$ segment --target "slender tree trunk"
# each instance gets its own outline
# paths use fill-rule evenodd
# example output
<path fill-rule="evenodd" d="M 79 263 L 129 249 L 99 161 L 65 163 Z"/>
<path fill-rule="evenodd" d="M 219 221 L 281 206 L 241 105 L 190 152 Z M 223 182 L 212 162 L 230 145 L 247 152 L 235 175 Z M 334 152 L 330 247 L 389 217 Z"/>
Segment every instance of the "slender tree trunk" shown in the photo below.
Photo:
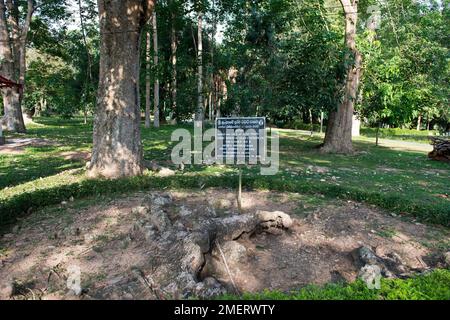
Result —
<path fill-rule="evenodd" d="M 210 36 L 210 61 L 208 71 L 208 77 L 207 75 L 208 81 L 208 121 L 212 121 L 213 116 L 214 102 L 213 98 L 214 84 L 214 45 L 216 29 L 215 5 L 214 0 L 212 2 L 213 19 L 212 24 L 212 28 Z"/>
<path fill-rule="evenodd" d="M 379 135 L 381 126 L 381 122 L 379 119 L 376 132 L 376 146 L 380 145 L 379 144 Z"/>
<path fill-rule="evenodd" d="M 221 105 L 222 99 L 220 95 L 217 100 L 216 109 L 216 119 L 221 117 Z"/>
<path fill-rule="evenodd" d="M 150 32 L 146 32 L 146 78 L 145 76 L 146 82 L 146 91 L 145 100 L 146 104 L 145 115 L 145 126 L 146 128 L 150 128 L 151 122 L 150 116 L 151 110 L 151 85 L 150 78 L 151 46 L 151 37 Z"/>
<path fill-rule="evenodd" d="M 323 125 L 324 117 L 324 113 L 325 112 L 321 111 L 320 118 L 320 132 L 322 135 L 323 131 Z"/>
<path fill-rule="evenodd" d="M 85 47 L 87 60 L 88 61 L 87 78 L 90 82 L 92 79 L 92 59 L 89 50 L 88 46 L 86 33 L 84 19 L 83 10 L 81 0 L 78 0 L 79 12 L 80 18 L 80 22 L 83 40 L 83 43 Z"/>
<path fill-rule="evenodd" d="M 153 12 L 152 20 L 153 32 L 154 57 L 154 65 L 157 71 L 154 86 L 154 127 L 159 129 L 160 125 L 160 89 L 158 72 L 159 68 L 158 63 L 159 65 L 158 58 L 159 60 L 158 53 L 158 38 L 157 19 L 156 12 Z"/>
<path fill-rule="evenodd" d="M 176 30 L 176 17 L 174 11 L 171 14 L 171 66 L 172 64 L 171 85 L 170 89 L 171 91 L 171 100 L 172 120 L 175 124 L 177 121 L 177 112 L 178 114 L 177 105 L 177 52 L 178 42 Z"/>
<path fill-rule="evenodd" d="M 5 143 L 5 139 L 3 135 L 3 130 L 1 120 L 0 122 L 0 145 L 6 144 Z"/>
<path fill-rule="evenodd" d="M 198 121 L 204 121 L 203 94 L 203 43 L 202 39 L 203 35 L 203 14 L 200 10 L 198 13 L 198 30 L 197 35 L 198 33 L 197 50 L 197 64 L 198 68 L 197 73 L 197 78 L 198 84 L 197 88 L 198 92 L 197 91 L 198 96 L 197 107 L 195 118 Z"/>
<path fill-rule="evenodd" d="M 100 68 L 98 96 L 94 125 L 92 160 L 90 164 L 89 177 L 99 177 L 114 178 L 139 175 L 143 169 L 143 156 L 140 129 L 139 63 L 140 53 L 141 35 L 145 24 L 150 17 L 154 7 L 154 0 L 98 0 L 101 38 L 100 53 Z"/>
<path fill-rule="evenodd" d="M 420 113 L 418 117 L 417 127 L 417 131 L 420 131 L 421 130 L 422 122 L 422 116 Z"/>
<path fill-rule="evenodd" d="M 360 136 L 361 124 L 361 120 L 359 119 L 357 114 L 354 114 L 352 118 L 352 137 L 358 137 Z"/>
<path fill-rule="evenodd" d="M 83 38 L 83 42 L 85 47 L 87 59 L 88 64 L 87 69 L 85 89 L 86 100 L 81 103 L 84 103 L 83 109 L 84 119 L 84 124 L 87 124 L 87 118 L 88 112 L 87 107 L 88 99 L 90 94 L 90 90 L 92 82 L 92 61 L 88 46 L 86 34 L 84 21 L 83 10 L 81 0 L 78 0 L 79 11 L 81 28 Z"/>
<path fill-rule="evenodd" d="M 357 97 L 360 75 L 360 71 L 362 59 L 361 55 L 356 48 L 356 35 L 357 13 L 357 0 L 340 0 L 344 10 L 346 26 L 345 29 L 345 41 L 346 47 L 349 52 L 345 60 L 353 60 L 353 63 L 349 65 L 347 72 L 343 98 L 341 103 L 337 106 L 337 110 L 332 110 L 330 114 L 324 142 L 322 149 L 323 152 L 338 153 L 348 154 L 353 152 L 352 137 L 352 120 L 354 109 L 354 105 L 356 101 Z"/>
<path fill-rule="evenodd" d="M 25 90 L 26 82 L 26 46 L 32 18 L 35 10 L 34 0 L 27 0 L 27 13 L 23 24 L 21 29 L 17 32 L 18 36 L 16 40 L 18 44 L 15 51 L 15 55 L 17 55 L 18 62 L 19 76 L 19 82 L 22 86 L 22 90 L 19 90 L 20 106 L 21 106 Z M 15 9 L 19 13 L 18 2 L 14 2 Z M 8 4 L 12 2 L 11 0 L 7 0 Z"/>
<path fill-rule="evenodd" d="M 210 91 L 208 97 L 208 103 L 209 109 L 208 108 L 209 115 L 208 113 L 209 121 L 212 121 L 213 115 L 213 95 L 212 91 Z M 213 90 L 213 86 L 211 84 L 211 90 Z"/>

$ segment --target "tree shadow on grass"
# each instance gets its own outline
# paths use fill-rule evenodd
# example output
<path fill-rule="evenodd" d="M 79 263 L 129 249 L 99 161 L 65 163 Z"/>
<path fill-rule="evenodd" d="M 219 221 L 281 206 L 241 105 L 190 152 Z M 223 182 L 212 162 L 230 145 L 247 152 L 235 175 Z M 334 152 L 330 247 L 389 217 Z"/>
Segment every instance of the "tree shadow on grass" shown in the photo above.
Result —
<path fill-rule="evenodd" d="M 84 165 L 84 161 L 69 160 L 59 157 L 52 156 L 48 157 L 44 157 L 29 155 L 17 155 L 13 157 L 9 156 L 0 156 L 0 190 L 7 187 L 12 187 L 27 182 L 57 174 L 66 170 L 80 168 Z"/>

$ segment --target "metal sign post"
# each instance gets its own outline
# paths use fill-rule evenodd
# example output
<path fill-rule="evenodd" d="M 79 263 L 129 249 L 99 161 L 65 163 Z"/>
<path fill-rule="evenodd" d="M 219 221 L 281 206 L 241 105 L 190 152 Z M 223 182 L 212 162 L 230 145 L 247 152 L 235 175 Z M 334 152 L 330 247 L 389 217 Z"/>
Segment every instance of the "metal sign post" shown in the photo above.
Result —
<path fill-rule="evenodd" d="M 238 195 L 238 209 L 241 214 L 242 208 L 242 168 L 243 167 L 239 166 L 239 178 Z"/>
<path fill-rule="evenodd" d="M 257 165 L 265 153 L 266 139 L 266 120 L 262 117 L 249 117 L 247 118 L 239 117 L 233 118 L 216 118 L 216 157 L 217 163 L 223 163 L 231 165 L 238 165 L 239 177 L 237 197 L 237 202 L 240 213 L 242 209 L 242 165 Z"/>

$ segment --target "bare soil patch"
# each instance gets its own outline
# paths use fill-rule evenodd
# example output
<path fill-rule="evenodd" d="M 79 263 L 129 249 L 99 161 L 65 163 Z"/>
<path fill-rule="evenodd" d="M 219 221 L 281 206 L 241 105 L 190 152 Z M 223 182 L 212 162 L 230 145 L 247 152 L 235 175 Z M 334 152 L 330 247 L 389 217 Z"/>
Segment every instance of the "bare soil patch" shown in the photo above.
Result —
<path fill-rule="evenodd" d="M 35 138 L 8 138 L 5 145 L 0 146 L 0 154 L 9 155 L 17 155 L 24 154 L 27 147 L 38 147 L 57 146 L 58 144 L 57 142 L 45 139 Z"/>
<path fill-rule="evenodd" d="M 76 160 L 89 161 L 91 158 L 91 153 L 86 151 L 70 151 L 66 152 L 62 152 L 58 155 L 64 158 L 66 160 Z"/>
<path fill-rule="evenodd" d="M 208 297 L 225 292 L 256 292 L 266 289 L 289 291 L 306 285 L 356 280 L 360 267 L 354 257 L 354 251 L 362 246 L 371 248 L 376 255 L 387 261 L 396 260 L 395 268 L 390 269 L 392 277 L 400 277 L 438 267 L 444 266 L 443 253 L 449 251 L 450 231 L 443 227 L 423 225 L 356 202 L 325 202 L 313 208 L 307 206 L 308 197 L 300 194 L 265 192 L 245 192 L 243 196 L 243 214 L 237 213 L 234 191 L 215 189 L 195 192 L 140 193 L 96 204 L 72 202 L 35 213 L 22 221 L 0 240 L 0 299 L 144 299 L 186 298 L 193 295 Z M 82 293 L 77 295 L 66 287 L 72 266 L 80 267 Z M 272 218 L 261 218 L 261 212 L 267 212 Z"/>

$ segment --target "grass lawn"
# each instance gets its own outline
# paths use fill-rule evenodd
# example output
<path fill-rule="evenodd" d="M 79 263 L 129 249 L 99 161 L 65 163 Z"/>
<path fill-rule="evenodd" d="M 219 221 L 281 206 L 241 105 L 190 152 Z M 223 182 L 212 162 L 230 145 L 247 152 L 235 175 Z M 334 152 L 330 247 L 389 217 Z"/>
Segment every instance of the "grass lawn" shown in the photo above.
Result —
<path fill-rule="evenodd" d="M 439 135 L 439 132 L 434 130 L 426 131 L 428 130 L 415 130 L 395 128 L 389 129 L 381 128 L 379 132 L 379 138 L 386 139 L 399 140 L 410 141 L 415 142 L 428 143 L 431 136 Z M 376 128 L 361 128 L 361 135 L 368 137 L 375 138 L 377 130 Z"/>
<path fill-rule="evenodd" d="M 450 226 L 450 170 L 448 164 L 428 160 L 424 152 L 391 149 L 383 147 L 375 147 L 372 142 L 362 139 L 354 141 L 358 152 L 351 156 L 320 154 L 315 147 L 322 141 L 320 137 L 310 137 L 293 130 L 280 130 L 280 173 L 274 176 L 259 176 L 259 168 L 249 168 L 244 171 L 244 184 L 246 188 L 263 189 L 319 194 L 333 198 L 350 199 L 376 205 L 405 216 L 413 216 L 422 221 Z M 43 118 L 30 127 L 25 137 L 35 137 L 57 141 L 59 145 L 40 148 L 27 148 L 23 155 L 0 155 L 0 224 L 8 222 L 20 213 L 50 204 L 56 204 L 73 196 L 77 198 L 119 192 L 152 188 L 201 188 L 213 186 L 223 186 L 234 187 L 237 182 L 237 171 L 232 167 L 208 166 L 193 166 L 171 178 L 161 178 L 148 171 L 142 177 L 112 181 L 85 179 L 84 164 L 81 160 L 67 160 L 61 155 L 65 152 L 85 152 L 90 150 L 92 126 L 82 124 L 81 119 L 67 120 Z M 170 136 L 175 127 L 167 125 L 159 129 L 142 129 L 145 158 L 155 160 L 169 166 L 171 147 Z"/>
<path fill-rule="evenodd" d="M 428 160 L 425 152 L 374 147 L 373 142 L 364 137 L 354 142 L 358 152 L 351 156 L 320 154 L 315 146 L 321 143 L 321 137 L 310 137 L 299 131 L 291 130 L 280 130 L 280 173 L 274 176 L 260 176 L 258 167 L 244 169 L 244 186 L 249 189 L 265 189 L 300 193 L 331 201 L 335 199 L 360 201 L 386 209 L 408 220 L 415 219 L 425 222 L 450 226 L 450 168 L 448 164 Z M 20 137 L 47 139 L 58 143 L 50 146 L 25 148 L 21 154 L 0 154 L 0 228 L 8 228 L 21 215 L 68 199 L 72 196 L 81 203 L 112 195 L 150 189 L 200 189 L 210 187 L 235 187 L 237 183 L 237 171 L 234 167 L 212 166 L 191 166 L 169 178 L 160 177 L 147 170 L 143 176 L 115 181 L 86 179 L 83 160 L 67 159 L 64 155 L 68 153 L 87 153 L 92 146 L 92 125 L 83 125 L 80 119 L 69 120 L 42 118 L 30 126 L 27 135 L 8 135 L 7 138 Z M 429 274 L 406 280 L 383 280 L 381 290 L 370 290 L 359 281 L 346 285 L 311 286 L 292 293 L 268 292 L 240 297 L 225 296 L 221 298 L 266 299 L 450 299 L 449 287 L 450 275 L 449 270 L 438 270 Z M 170 135 L 176 127 L 167 125 L 157 130 L 142 128 L 145 158 L 169 166 L 171 148 Z M 183 128 L 192 129 L 187 124 Z"/>
<path fill-rule="evenodd" d="M 365 283 L 359 280 L 347 285 L 341 284 L 330 284 L 323 287 L 315 286 L 309 286 L 290 293 L 285 293 L 274 291 L 268 291 L 258 294 L 245 294 L 241 296 L 226 295 L 219 298 L 226 300 L 450 300 L 450 270 L 436 270 L 428 274 L 404 280 L 400 279 L 381 279 L 381 289 L 369 289 Z"/>

